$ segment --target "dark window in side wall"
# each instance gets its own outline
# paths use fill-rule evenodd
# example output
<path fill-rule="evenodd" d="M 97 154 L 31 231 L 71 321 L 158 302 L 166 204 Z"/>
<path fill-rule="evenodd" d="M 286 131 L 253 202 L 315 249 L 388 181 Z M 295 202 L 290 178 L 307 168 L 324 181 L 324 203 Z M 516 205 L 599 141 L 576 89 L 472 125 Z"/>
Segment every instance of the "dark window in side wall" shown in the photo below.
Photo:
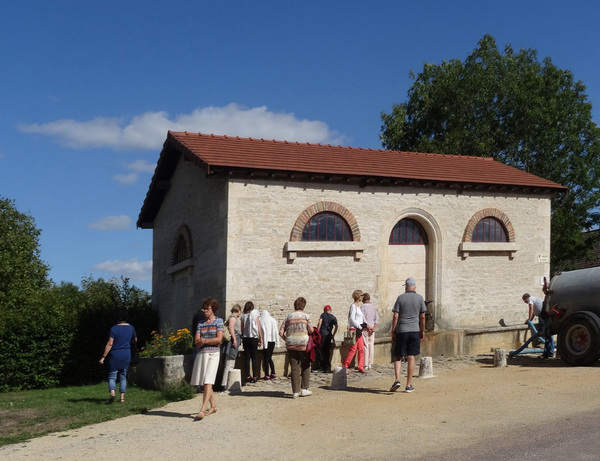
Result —
<path fill-rule="evenodd" d="M 323 212 L 315 215 L 306 223 L 302 233 L 302 241 L 352 241 L 352 234 L 348 224 L 339 214 L 328 212 Z"/>
<path fill-rule="evenodd" d="M 176 242 L 174 253 L 173 261 L 173 265 L 177 264 L 189 258 L 190 256 L 187 241 L 183 235 L 179 235 Z"/>
<path fill-rule="evenodd" d="M 485 217 L 477 223 L 472 235 L 472 242 L 506 242 L 508 241 L 506 228 L 500 221 L 493 217 Z"/>
<path fill-rule="evenodd" d="M 389 245 L 427 245 L 428 243 L 426 233 L 419 223 L 412 219 L 406 218 L 401 220 L 395 225 L 390 234 L 389 241 Z"/>

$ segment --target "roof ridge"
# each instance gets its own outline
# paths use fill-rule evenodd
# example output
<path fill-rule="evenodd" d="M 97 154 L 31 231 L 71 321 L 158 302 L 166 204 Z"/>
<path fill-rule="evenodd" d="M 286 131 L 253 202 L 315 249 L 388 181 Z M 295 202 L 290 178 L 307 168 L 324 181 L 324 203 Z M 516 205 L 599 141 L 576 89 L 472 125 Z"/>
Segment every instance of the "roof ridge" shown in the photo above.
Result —
<path fill-rule="evenodd" d="M 384 153 L 389 152 L 418 153 L 418 152 L 403 151 L 377 148 L 369 148 L 350 146 L 346 146 L 339 144 L 328 144 L 305 142 L 285 140 L 270 139 L 247 137 L 211 134 L 201 133 L 203 132 L 173 131 L 169 130 L 168 133 L 173 135 L 182 134 L 189 136 L 220 138 L 230 140 L 234 140 L 257 142 L 257 141 L 266 142 L 272 142 L 278 144 L 288 144 L 302 145 L 314 147 L 323 147 L 336 148 L 360 151 L 382 152 Z M 432 155 L 447 155 L 445 154 L 429 153 Z"/>
<path fill-rule="evenodd" d="M 168 130 L 168 134 L 174 136 L 178 134 L 183 134 L 186 136 L 192 136 L 210 138 L 219 138 L 227 140 L 234 140 L 254 142 L 271 142 L 275 144 L 290 145 L 313 147 L 321 147 L 345 149 L 351 151 L 355 151 L 362 152 L 367 151 L 379 153 L 400 153 L 410 155 L 425 156 L 442 157 L 459 158 L 473 160 L 497 161 L 491 156 L 476 156 L 456 154 L 410 151 L 403 150 L 379 149 L 337 145 L 283 140 L 258 138 L 223 135 L 218 135 L 213 133 L 209 134 L 198 132 L 190 132 L 186 131 L 182 132 Z"/>

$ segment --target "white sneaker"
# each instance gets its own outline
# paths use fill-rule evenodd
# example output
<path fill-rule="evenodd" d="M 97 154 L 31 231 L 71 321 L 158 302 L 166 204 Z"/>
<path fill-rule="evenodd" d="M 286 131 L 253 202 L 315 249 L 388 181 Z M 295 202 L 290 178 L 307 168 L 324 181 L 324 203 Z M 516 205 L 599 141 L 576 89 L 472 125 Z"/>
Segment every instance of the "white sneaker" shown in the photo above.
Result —
<path fill-rule="evenodd" d="M 298 398 L 300 395 L 299 393 L 294 393 L 293 396 L 294 399 Z"/>
<path fill-rule="evenodd" d="M 307 389 L 302 389 L 301 392 L 301 396 L 308 396 L 312 395 L 312 391 L 311 391 Z"/>

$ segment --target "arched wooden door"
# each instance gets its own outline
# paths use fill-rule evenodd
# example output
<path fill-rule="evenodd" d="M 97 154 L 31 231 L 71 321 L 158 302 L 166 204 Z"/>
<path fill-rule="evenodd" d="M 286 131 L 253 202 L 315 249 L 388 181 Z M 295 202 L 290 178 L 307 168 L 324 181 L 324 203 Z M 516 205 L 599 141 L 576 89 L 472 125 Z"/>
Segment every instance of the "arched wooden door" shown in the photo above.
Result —
<path fill-rule="evenodd" d="M 387 304 L 391 310 L 397 297 L 405 291 L 404 282 L 409 277 L 413 277 L 417 285 L 417 292 L 427 300 L 428 286 L 428 260 L 429 240 L 426 232 L 419 222 L 411 218 L 404 218 L 397 222 L 390 233 L 388 244 L 388 262 L 387 266 L 388 274 L 387 278 L 388 282 L 387 292 L 389 298 Z M 429 314 L 427 330 L 433 330 L 433 316 Z"/>

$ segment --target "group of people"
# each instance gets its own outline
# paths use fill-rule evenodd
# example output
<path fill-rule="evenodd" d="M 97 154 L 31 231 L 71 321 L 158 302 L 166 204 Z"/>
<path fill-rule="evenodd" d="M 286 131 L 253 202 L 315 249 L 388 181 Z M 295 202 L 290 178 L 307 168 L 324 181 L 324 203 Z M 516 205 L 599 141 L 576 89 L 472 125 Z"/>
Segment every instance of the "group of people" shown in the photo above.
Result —
<path fill-rule="evenodd" d="M 215 298 L 207 298 L 203 303 L 201 315 L 194 319 L 197 325 L 194 337 L 195 356 L 190 385 L 203 387 L 203 404 L 195 419 L 201 419 L 217 411 L 213 387 L 215 383 L 222 349 L 224 357 L 224 367 L 221 387 L 226 388 L 229 371 L 234 368 L 240 345 L 243 345 L 245 352 L 246 370 L 253 373 L 246 378 L 246 382 L 257 382 L 260 376 L 258 357 L 258 347 L 264 347 L 264 379 L 276 379 L 275 369 L 272 357 L 274 349 L 279 345 L 276 322 L 270 315 L 267 310 L 263 310 L 260 316 L 251 301 L 247 302 L 242 310 L 240 305 L 236 304 L 231 308 L 230 314 L 225 322 L 215 315 L 219 307 Z"/>
<path fill-rule="evenodd" d="M 277 378 L 272 357 L 275 347 L 279 347 L 279 337 L 284 340 L 290 366 L 290 373 L 293 398 L 312 395 L 309 389 L 311 362 L 315 361 L 318 371 L 331 372 L 331 357 L 338 328 L 337 318 L 333 315 L 331 306 L 327 305 L 319 318 L 316 328 L 312 325 L 309 315 L 305 313 L 306 299 L 299 296 L 294 302 L 294 311 L 287 316 L 279 328 L 274 318 L 264 308 L 260 314 L 251 301 L 246 302 L 243 309 L 237 304 L 232 307 L 228 318 L 224 321 L 216 315 L 219 305 L 215 298 L 206 298 L 193 320 L 192 331 L 195 348 L 195 356 L 190 385 L 203 388 L 203 400 L 201 408 L 196 418 L 201 419 L 217 411 L 213 390 L 222 353 L 224 357 L 223 377 L 220 385 L 226 389 L 229 371 L 233 369 L 241 344 L 245 352 L 245 365 L 248 375 L 245 381 L 249 383 L 257 382 L 260 377 L 259 348 L 263 348 L 263 379 L 268 380 Z M 348 323 L 349 331 L 354 340 L 349 352 L 344 361 L 344 367 L 348 368 L 354 356 L 358 351 L 358 371 L 364 373 L 373 365 L 375 333 L 379 319 L 377 309 L 370 301 L 370 294 L 357 290 L 353 292 L 353 302 L 349 308 Z M 135 328 L 127 323 L 126 312 L 119 314 L 118 324 L 112 327 L 101 361 L 102 365 L 108 356 L 110 404 L 115 400 L 117 376 L 120 376 L 120 401 L 123 402 L 126 390 L 126 378 L 130 357 L 130 343 L 137 340 Z M 311 348 L 317 354 L 311 360 Z"/>
<path fill-rule="evenodd" d="M 374 355 L 375 333 L 379 320 L 379 316 L 376 308 L 370 301 L 370 295 L 359 290 L 355 290 L 352 294 L 353 302 L 350 306 L 348 317 L 348 337 L 352 343 L 348 353 L 342 364 L 350 374 L 349 365 L 357 353 L 358 359 L 357 367 L 359 373 L 364 373 L 371 368 L 374 362 Z"/>
<path fill-rule="evenodd" d="M 316 352 L 316 371 L 331 372 L 331 355 L 338 329 L 338 322 L 329 304 L 325 306 L 316 327 L 312 325 L 309 315 L 305 313 L 306 299 L 299 296 L 294 302 L 294 311 L 287 316 L 279 328 L 274 318 L 264 308 L 260 314 L 251 301 L 247 301 L 243 309 L 237 304 L 233 306 L 225 322 L 216 315 L 219 305 L 215 298 L 205 299 L 199 313 L 194 317 L 193 333 L 196 350 L 191 380 L 192 386 L 203 386 L 203 400 L 201 408 L 195 418 L 200 419 L 217 411 L 213 389 L 218 371 L 221 352 L 225 355 L 222 387 L 226 388 L 229 371 L 234 368 L 239 349 L 242 344 L 245 351 L 246 382 L 257 382 L 260 377 L 259 348 L 264 348 L 263 367 L 263 379 L 268 380 L 277 378 L 272 357 L 275 347 L 279 347 L 279 337 L 284 340 L 291 370 L 290 374 L 293 398 L 312 395 L 310 390 L 311 348 Z M 403 360 L 407 363 L 406 393 L 413 392 L 412 379 L 415 366 L 415 356 L 420 355 L 420 342 L 424 339 L 426 305 L 423 297 L 416 292 L 416 282 L 412 276 L 405 280 L 405 292 L 398 297 L 393 307 L 392 334 L 392 351 L 395 379 L 390 389 L 393 393 L 401 387 L 401 371 Z M 352 294 L 353 301 L 348 312 L 348 335 L 351 345 L 342 365 L 350 374 L 350 365 L 354 357 L 358 355 L 357 368 L 359 373 L 367 373 L 374 363 L 375 332 L 379 321 L 378 309 L 371 303 L 370 295 L 356 289 Z M 112 327 L 100 363 L 103 364 L 108 357 L 109 372 L 108 379 L 110 396 L 107 404 L 116 400 L 116 380 L 119 375 L 120 401 L 124 402 L 126 387 L 126 376 L 130 358 L 130 343 L 137 341 L 136 329 L 127 322 L 126 312 L 120 312 L 117 324 Z M 538 315 L 542 329 L 547 329 L 542 308 L 542 299 L 526 294 L 521 298 L 529 307 L 529 322 Z M 548 333 L 543 358 L 551 357 L 554 353 L 554 343 Z"/>
<path fill-rule="evenodd" d="M 278 327 L 275 320 L 266 309 L 263 309 L 259 315 L 252 302 L 248 301 L 245 305 L 238 325 L 242 340 L 243 347 L 246 352 L 245 357 L 245 365 L 248 375 L 245 382 L 256 383 L 260 377 L 260 364 L 258 358 L 258 352 L 259 348 L 264 349 L 263 371 L 265 380 L 274 379 L 277 377 L 275 370 L 274 363 L 272 359 L 275 347 L 279 347 Z M 222 383 L 225 388 L 229 367 L 224 374 Z M 232 309 L 232 315 L 235 308 L 239 313 L 239 305 L 235 305 Z"/>

